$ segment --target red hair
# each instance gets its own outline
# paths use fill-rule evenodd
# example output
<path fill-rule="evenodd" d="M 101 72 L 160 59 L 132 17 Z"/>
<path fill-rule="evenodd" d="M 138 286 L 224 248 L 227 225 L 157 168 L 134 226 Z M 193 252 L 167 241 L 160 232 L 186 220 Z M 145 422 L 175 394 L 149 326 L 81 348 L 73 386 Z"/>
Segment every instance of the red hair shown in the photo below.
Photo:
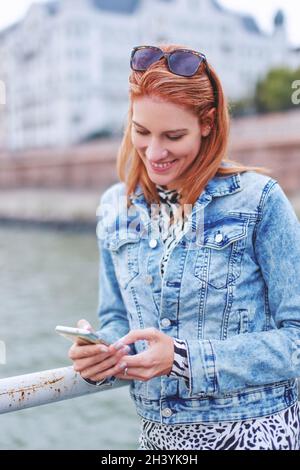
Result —
<path fill-rule="evenodd" d="M 191 77 L 178 76 L 170 72 L 165 61 L 160 60 L 151 65 L 145 72 L 132 71 L 129 77 L 129 97 L 130 103 L 128 113 L 127 123 L 117 157 L 117 169 L 120 180 L 126 183 L 127 197 L 133 193 L 139 183 L 149 204 L 159 202 L 156 186 L 150 179 L 143 162 L 133 145 L 131 138 L 133 103 L 135 99 L 145 96 L 158 98 L 162 101 L 169 102 L 188 110 L 198 117 L 200 126 L 204 123 L 207 114 L 212 108 L 216 109 L 214 122 L 210 134 L 206 137 L 202 137 L 202 143 L 199 153 L 182 179 L 176 179 L 176 183 L 181 189 L 181 195 L 180 204 L 194 204 L 210 179 L 217 175 L 225 175 L 248 171 L 256 171 L 262 173 L 269 172 L 267 168 L 248 167 L 233 161 L 227 157 L 227 151 L 229 135 L 229 126 L 230 122 L 227 102 L 219 79 L 212 66 L 208 64 L 210 71 L 210 79 L 207 74 L 205 63 L 202 63 L 197 73 Z M 158 46 L 165 52 L 169 52 L 177 48 L 188 48 L 184 45 L 163 44 Z M 221 163 L 225 161 L 232 163 L 230 168 L 221 167 Z M 217 107 L 215 97 L 217 93 Z"/>

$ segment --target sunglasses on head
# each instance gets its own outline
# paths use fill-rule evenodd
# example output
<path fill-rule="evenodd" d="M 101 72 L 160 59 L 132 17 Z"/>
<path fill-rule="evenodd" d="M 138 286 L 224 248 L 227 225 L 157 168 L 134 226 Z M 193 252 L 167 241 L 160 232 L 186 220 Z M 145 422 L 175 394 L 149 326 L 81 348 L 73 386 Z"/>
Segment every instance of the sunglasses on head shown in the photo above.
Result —
<path fill-rule="evenodd" d="M 217 98 L 216 86 L 210 72 L 205 55 L 196 51 L 188 49 L 175 49 L 170 52 L 165 52 L 157 46 L 137 46 L 132 49 L 130 64 L 131 69 L 135 71 L 145 71 L 154 63 L 164 58 L 167 60 L 167 64 L 169 69 L 173 74 L 185 77 L 191 77 L 196 74 L 199 69 L 200 65 L 204 62 L 209 77 L 214 90 L 214 96 Z"/>

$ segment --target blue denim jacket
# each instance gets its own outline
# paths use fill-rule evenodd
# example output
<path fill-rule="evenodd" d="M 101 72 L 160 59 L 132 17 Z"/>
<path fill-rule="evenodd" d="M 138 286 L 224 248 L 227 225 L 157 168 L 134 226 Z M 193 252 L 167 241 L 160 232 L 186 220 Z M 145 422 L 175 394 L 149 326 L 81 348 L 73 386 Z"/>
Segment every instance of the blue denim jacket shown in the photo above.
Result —
<path fill-rule="evenodd" d="M 213 177 L 192 208 L 189 229 L 172 249 L 162 281 L 159 267 L 163 252 L 163 245 L 140 186 L 136 189 L 129 212 L 125 211 L 125 183 L 116 183 L 103 194 L 98 211 L 97 237 L 100 251 L 99 302 L 100 335 L 110 342 L 116 341 L 131 329 L 156 328 L 168 335 L 187 340 L 190 374 L 190 386 L 181 378 L 162 376 L 146 381 L 130 380 L 130 393 L 139 415 L 147 419 L 165 424 L 230 421 L 264 416 L 285 409 L 297 400 L 297 378 L 300 374 L 300 226 L 292 207 L 280 186 L 274 179 L 248 170 L 236 175 Z M 134 354 L 143 351 L 147 346 L 146 341 L 138 341 L 133 346 Z M 114 386 L 118 381 L 113 377 L 106 381 L 105 386 Z"/>

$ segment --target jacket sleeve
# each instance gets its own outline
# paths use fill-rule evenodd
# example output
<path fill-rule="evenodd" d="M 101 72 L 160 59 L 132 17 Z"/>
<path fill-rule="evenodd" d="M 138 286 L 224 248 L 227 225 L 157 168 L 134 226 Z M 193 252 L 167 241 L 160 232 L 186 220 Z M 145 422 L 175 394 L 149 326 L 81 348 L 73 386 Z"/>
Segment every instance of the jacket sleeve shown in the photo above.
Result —
<path fill-rule="evenodd" d="M 261 216 L 257 224 L 253 239 L 255 254 L 265 282 L 267 297 L 271 316 L 273 320 L 274 328 L 269 330 L 255 333 L 245 333 L 223 340 L 213 340 L 187 341 L 191 383 L 189 389 L 190 395 L 204 394 L 213 395 L 234 392 L 253 386 L 259 386 L 294 379 L 300 376 L 300 225 L 296 215 L 288 199 L 277 182 L 271 179 L 263 191 L 263 201 L 261 205 Z"/>
<path fill-rule="evenodd" d="M 98 240 L 100 254 L 99 271 L 99 301 L 98 308 L 99 328 L 98 332 L 99 336 L 109 343 L 114 343 L 129 332 L 129 324 L 126 309 L 121 294 L 115 273 L 114 266 L 110 252 L 103 244 L 103 241 Z"/>
<path fill-rule="evenodd" d="M 96 333 L 103 339 L 110 344 L 115 342 L 129 332 L 129 324 L 126 309 L 121 294 L 115 272 L 113 261 L 109 250 L 105 246 L 103 235 L 106 231 L 105 220 L 100 214 L 97 230 L 97 238 L 99 253 L 99 285 L 98 308 L 97 312 L 99 320 L 99 328 Z M 88 380 L 89 383 L 99 385 L 103 384 L 107 385 L 111 384 L 115 387 L 119 387 L 123 385 L 128 385 L 132 382 L 128 380 L 120 380 L 113 377 L 96 383 Z M 134 345 L 131 345 L 131 354 L 136 353 Z M 99 208 L 101 209 L 102 197 Z"/>

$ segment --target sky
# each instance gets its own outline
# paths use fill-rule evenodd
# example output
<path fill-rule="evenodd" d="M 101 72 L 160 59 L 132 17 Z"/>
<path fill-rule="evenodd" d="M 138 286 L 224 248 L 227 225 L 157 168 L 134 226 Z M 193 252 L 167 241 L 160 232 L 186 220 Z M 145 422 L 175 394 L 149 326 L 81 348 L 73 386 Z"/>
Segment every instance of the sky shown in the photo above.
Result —
<path fill-rule="evenodd" d="M 239 12 L 251 14 L 256 20 L 261 29 L 269 33 L 272 31 L 274 15 L 279 8 L 283 10 L 286 16 L 288 34 L 291 45 L 300 46 L 300 29 L 299 25 L 300 19 L 300 0 L 218 0 L 221 5 L 225 7 Z M 30 4 L 32 3 L 32 0 L 10 0 L 7 2 L 1 2 L 0 29 L 6 27 L 22 18 Z M 48 1 L 46 0 L 38 0 L 41 2 Z"/>

